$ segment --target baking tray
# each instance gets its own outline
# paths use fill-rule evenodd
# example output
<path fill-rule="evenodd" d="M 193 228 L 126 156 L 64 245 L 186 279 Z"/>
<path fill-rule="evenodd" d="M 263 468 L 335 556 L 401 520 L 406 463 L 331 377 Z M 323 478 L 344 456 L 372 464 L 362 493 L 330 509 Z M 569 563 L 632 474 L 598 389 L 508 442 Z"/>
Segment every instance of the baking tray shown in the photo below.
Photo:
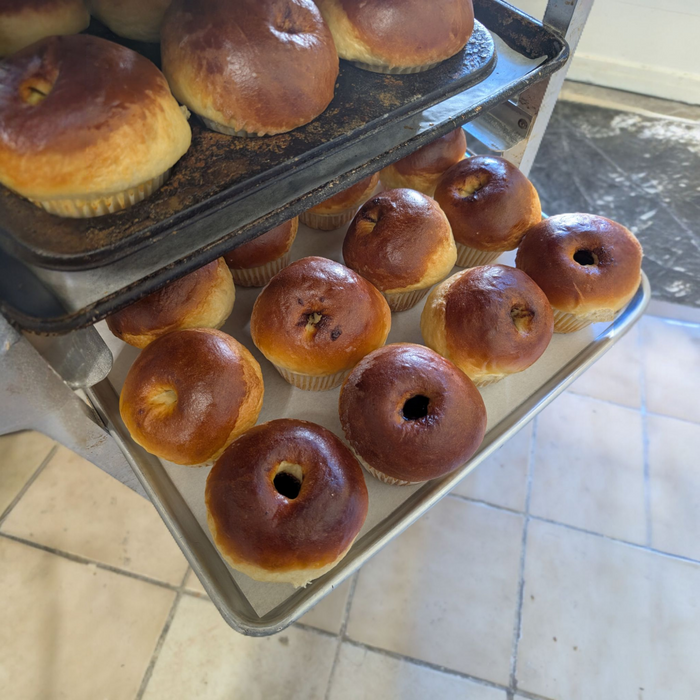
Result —
<path fill-rule="evenodd" d="M 242 634 L 259 636 L 277 633 L 299 618 L 448 493 L 457 483 L 530 420 L 622 337 L 641 316 L 651 296 L 646 276 L 633 300 L 612 324 L 598 324 L 574 334 L 556 335 L 543 357 L 528 370 L 481 390 L 489 415 L 488 431 L 479 452 L 458 471 L 424 485 L 399 487 L 388 486 L 365 474 L 371 502 L 366 523 L 348 555 L 330 572 L 301 590 L 283 584 L 257 583 L 226 566 L 209 537 L 204 506 L 204 488 L 208 469 L 192 469 L 160 461 L 132 442 L 119 416 L 117 391 L 138 351 L 116 340 L 102 324 L 98 328 L 116 358 L 110 377 L 88 391 L 88 396 L 126 456 L 141 483 L 225 620 Z M 259 291 L 239 288 L 233 314 L 223 329 L 248 347 L 262 365 L 265 384 L 265 398 L 259 422 L 282 417 L 292 417 L 317 422 L 342 437 L 337 408 L 339 389 L 322 393 L 304 392 L 287 384 L 251 343 L 249 328 L 250 311 Z M 340 261 L 343 231 L 327 234 L 311 231 L 302 225 L 291 255 L 296 259 L 312 253 Z M 424 301 L 417 308 L 392 316 L 392 329 L 388 342 L 422 342 L 418 323 Z M 513 253 L 502 256 L 502 262 L 513 263 Z"/>

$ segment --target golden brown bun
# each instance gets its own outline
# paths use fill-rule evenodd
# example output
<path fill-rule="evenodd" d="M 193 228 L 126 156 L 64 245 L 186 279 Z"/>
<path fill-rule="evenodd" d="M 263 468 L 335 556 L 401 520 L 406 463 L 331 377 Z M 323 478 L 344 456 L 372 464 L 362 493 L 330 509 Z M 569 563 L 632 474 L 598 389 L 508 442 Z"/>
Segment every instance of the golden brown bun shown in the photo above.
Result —
<path fill-rule="evenodd" d="M 485 406 L 480 394 L 470 379 L 452 363 L 426 347 L 407 343 L 387 345 L 371 353 L 358 363 L 342 387 L 340 398 L 340 419 L 347 441 L 364 462 L 383 475 L 404 483 L 416 483 L 439 477 L 465 464 L 474 454 L 483 440 L 487 421 Z"/>
<path fill-rule="evenodd" d="M 341 264 L 319 257 L 307 257 L 293 263 L 276 275 L 257 297 L 251 317 L 251 332 L 254 343 L 272 364 L 291 371 L 316 376 L 328 375 L 352 368 L 362 357 L 384 344 L 390 330 L 391 314 L 385 299 L 375 287 L 351 270 Z"/>
<path fill-rule="evenodd" d="M 587 214 L 575 213 L 549 217 L 529 229 L 517 253 L 516 266 L 525 272 L 540 286 L 555 309 L 601 321 L 609 320 L 632 299 L 639 286 L 641 278 L 642 247 L 634 235 L 624 226 L 604 217 Z M 575 255 L 583 264 L 576 261 Z"/>
<path fill-rule="evenodd" d="M 207 479 L 205 495 L 209 527 L 215 543 L 225 560 L 234 568 L 259 581 L 286 582 L 299 587 L 324 574 L 345 556 L 363 525 L 368 509 L 368 495 L 361 468 L 349 450 L 333 433 L 316 424 L 300 420 L 280 419 L 257 426 L 235 441 L 218 460 Z M 287 489 L 278 475 L 281 471 L 287 475 Z"/>
<path fill-rule="evenodd" d="M 160 31 L 164 16 L 171 0 L 89 0 L 91 13 L 118 35 L 133 40 L 156 43 L 160 41 Z"/>
<path fill-rule="evenodd" d="M 451 167 L 465 158 L 467 144 L 464 130 L 459 127 L 398 161 L 384 168 L 381 172 L 381 182 L 387 189 L 404 188 L 414 189 L 432 197 L 438 182 L 443 173 Z"/>
<path fill-rule="evenodd" d="M 373 192 L 379 180 L 379 173 L 375 173 L 363 179 L 354 185 L 338 193 L 308 210 L 310 213 L 322 215 L 331 215 L 335 214 L 359 207 Z"/>
<path fill-rule="evenodd" d="M 125 342 L 139 348 L 143 348 L 160 336 L 175 330 L 190 328 L 220 328 L 232 312 L 235 299 L 235 290 L 232 276 L 223 258 L 219 259 L 181 278 L 108 317 L 107 324 L 113 334 Z"/>
<path fill-rule="evenodd" d="M 407 68 L 431 66 L 456 54 L 466 45 L 473 31 L 474 17 L 471 0 L 360 0 L 315 0 L 330 28 L 341 58 L 372 66 L 379 70 L 390 68 Z"/>
<path fill-rule="evenodd" d="M 441 209 L 432 198 L 410 189 L 397 189 L 383 192 L 366 202 L 355 217 L 349 228 L 343 244 L 343 255 L 346 265 L 367 279 L 382 292 L 391 293 L 429 287 L 447 276 L 456 262 L 457 251 L 449 223 Z"/>
<path fill-rule="evenodd" d="M 90 18 L 83 0 L 0 0 L 0 57 L 7 56 L 28 46 L 41 39 L 49 36 L 77 34 L 87 28 Z"/>
<path fill-rule="evenodd" d="M 225 254 L 224 258 L 229 267 L 236 269 L 245 269 L 258 267 L 281 257 L 290 250 L 295 239 L 298 229 L 298 218 L 296 217 L 274 228 L 249 242 Z"/>
<path fill-rule="evenodd" d="M 0 182 L 25 197 L 40 200 L 107 195 L 134 187 L 168 170 L 190 148 L 191 132 L 187 119 L 171 94 L 165 78 L 149 60 L 122 46 L 88 35 L 46 38 L 3 61 L 0 83 Z M 48 94 L 34 105 L 37 90 Z"/>
<path fill-rule="evenodd" d="M 542 219 L 539 197 L 534 187 L 520 170 L 503 158 L 488 156 L 475 156 L 463 160 L 446 171 L 441 178 L 435 191 L 435 198 L 449 219 L 457 243 L 484 251 L 503 251 L 515 249 L 527 229 Z"/>
<path fill-rule="evenodd" d="M 174 0 L 166 15 L 162 30 L 162 65 L 175 96 L 197 114 L 229 129 L 260 135 L 286 132 L 312 121 L 326 109 L 333 98 L 339 63 L 331 35 L 312 0 L 238 0 L 233 8 L 229 0 Z"/>
<path fill-rule="evenodd" d="M 213 329 L 186 329 L 167 334 L 154 341 L 143 350 L 128 372 L 120 397 L 120 414 L 134 441 L 152 454 L 175 463 L 190 466 L 203 466 L 215 460 L 234 439 L 254 425 L 262 406 L 264 388 L 260 366 L 247 349 L 227 334 Z"/>
<path fill-rule="evenodd" d="M 545 295 L 530 278 L 519 270 L 502 265 L 488 265 L 465 270 L 454 275 L 433 290 L 429 296 L 421 317 L 421 332 L 428 346 L 454 363 L 472 379 L 478 383 L 486 383 L 529 368 L 544 352 L 553 336 L 553 316 L 551 307 Z"/>

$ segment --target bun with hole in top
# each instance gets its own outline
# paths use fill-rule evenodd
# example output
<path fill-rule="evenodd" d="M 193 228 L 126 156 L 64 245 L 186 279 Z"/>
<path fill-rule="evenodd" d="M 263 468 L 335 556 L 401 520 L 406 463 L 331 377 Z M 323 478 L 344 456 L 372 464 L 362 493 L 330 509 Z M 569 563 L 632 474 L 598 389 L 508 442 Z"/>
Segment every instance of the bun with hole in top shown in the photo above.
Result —
<path fill-rule="evenodd" d="M 16 52 L 46 37 L 52 36 L 77 34 L 88 27 L 90 18 L 83 0 L 0 0 L 0 58 Z"/>
<path fill-rule="evenodd" d="M 553 316 L 551 307 L 544 293 L 526 274 L 517 269 L 502 265 L 487 265 L 461 271 L 433 289 L 428 298 L 421 317 L 421 331 L 426 345 L 454 363 L 480 387 L 496 382 L 509 375 L 525 370 L 538 360 L 547 348 L 553 335 Z"/>
<path fill-rule="evenodd" d="M 347 265 L 367 279 L 383 293 L 392 311 L 402 311 L 412 308 L 424 297 L 432 286 L 446 277 L 455 265 L 457 253 L 449 222 L 440 208 L 432 198 L 410 189 L 398 189 L 383 192 L 372 198 L 360 209 L 349 228 L 343 244 L 343 256 Z"/>
<path fill-rule="evenodd" d="M 152 454 L 175 463 L 188 466 L 206 466 L 212 464 L 233 440 L 254 425 L 262 407 L 264 386 L 260 366 L 247 349 L 230 336 L 218 330 L 200 328 L 175 331 L 156 339 L 143 350 L 129 370 L 120 395 L 120 413 L 132 439 Z"/>
<path fill-rule="evenodd" d="M 472 267 L 493 262 L 504 252 L 515 249 L 528 229 L 541 220 L 542 214 L 538 193 L 532 184 L 520 170 L 503 158 L 490 156 L 474 156 L 463 160 L 446 171 L 440 179 L 435 191 L 435 199 L 442 208 L 451 224 L 458 251 L 457 266 Z"/>
<path fill-rule="evenodd" d="M 160 32 L 165 13 L 172 0 L 89 0 L 90 10 L 92 14 L 118 35 L 132 40 L 156 43 L 160 41 Z"/>
<path fill-rule="evenodd" d="M 378 290 L 361 276 L 339 263 L 320 257 L 307 257 L 293 263 L 276 275 L 259 295 L 253 308 L 251 320 L 251 335 L 256 346 L 288 382 L 299 388 L 314 391 L 328 390 L 340 385 L 353 367 L 368 353 L 384 345 L 391 326 L 391 313 L 387 302 Z"/>
<path fill-rule="evenodd" d="M 549 217 L 528 230 L 517 253 L 516 266 L 528 274 L 543 290 L 553 308 L 555 332 L 566 333 L 577 331 L 592 323 L 612 321 L 634 296 L 641 282 L 642 247 L 634 235 L 622 225 L 604 217 L 587 214 L 575 213 Z"/>
<path fill-rule="evenodd" d="M 341 389 L 339 406 L 341 423 L 348 442 L 363 466 L 376 477 L 387 483 L 405 485 L 418 483 L 443 476 L 465 464 L 474 454 L 483 440 L 487 421 L 485 406 L 480 394 L 470 379 L 453 364 L 430 349 L 419 345 L 402 343 L 388 345 L 369 354 L 354 368 Z"/>
<path fill-rule="evenodd" d="M 161 33 L 162 66 L 175 96 L 197 114 L 210 129 L 234 136 L 260 136 L 284 133 L 308 123 L 324 112 L 332 100 L 339 71 L 339 61 L 331 34 L 312 0 L 238 0 L 233 4 L 228 0 L 174 0 L 166 14 Z"/>
<path fill-rule="evenodd" d="M 380 176 L 382 183 L 386 189 L 405 188 L 411 188 L 429 196 L 433 197 L 438 181 L 445 171 L 465 158 L 467 146 L 465 131 L 460 127 L 422 147 L 400 160 L 382 169 Z"/>
<path fill-rule="evenodd" d="M 428 70 L 461 51 L 467 44 L 474 28 L 474 16 L 472 0 L 343 0 L 315 0 L 330 28 L 340 57 L 365 70 L 382 73 L 415 73 Z"/>
<path fill-rule="evenodd" d="M 0 183 L 54 214 L 70 217 L 92 217 L 125 209 L 148 196 L 164 182 L 171 168 L 190 147 L 191 133 L 187 118 L 173 97 L 162 73 L 146 58 L 123 46 L 89 35 L 46 38 L 4 60 L 0 76 Z"/>
<path fill-rule="evenodd" d="M 362 528 L 368 509 L 368 495 L 361 467 L 348 448 L 330 431 L 316 424 L 300 420 L 280 419 L 257 426 L 236 440 L 217 461 L 207 478 L 205 496 L 209 528 L 216 545 L 225 560 L 235 569 L 258 581 L 286 583 L 301 587 L 332 569 L 347 553 Z"/>

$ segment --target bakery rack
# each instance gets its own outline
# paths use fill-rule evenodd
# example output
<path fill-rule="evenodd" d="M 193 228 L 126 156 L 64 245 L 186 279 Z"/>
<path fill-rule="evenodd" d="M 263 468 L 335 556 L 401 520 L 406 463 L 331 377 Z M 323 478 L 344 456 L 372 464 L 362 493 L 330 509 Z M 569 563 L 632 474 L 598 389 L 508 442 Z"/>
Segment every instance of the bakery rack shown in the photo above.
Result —
<path fill-rule="evenodd" d="M 339 85 L 339 109 L 310 128 L 270 140 L 231 140 L 193 126 L 194 148 L 166 187 L 154 197 L 124 213 L 86 222 L 55 219 L 0 187 L 0 434 L 35 428 L 83 456 L 135 490 L 151 498 L 224 617 L 237 631 L 255 635 L 272 634 L 290 624 L 444 496 L 453 486 L 541 410 L 615 343 L 639 319 L 651 296 L 646 278 L 629 307 L 609 327 L 600 329 L 526 395 L 519 396 L 489 432 L 479 453 L 459 471 L 418 489 L 388 517 L 361 538 L 337 568 L 264 615 L 258 615 L 236 585 L 220 586 L 223 562 L 209 552 L 178 500 L 178 493 L 157 461 L 136 447 L 120 425 L 114 390 L 107 380 L 114 358 L 92 324 L 114 311 L 202 265 L 462 124 L 482 150 L 499 153 L 529 172 L 565 76 L 564 68 L 577 43 L 594 0 L 549 0 L 543 22 L 536 21 L 501 0 L 473 0 L 478 27 L 466 52 L 423 76 L 379 77 L 344 66 Z M 94 23 L 89 30 L 109 36 L 105 29 Z M 131 45 L 153 57 L 154 48 Z"/>

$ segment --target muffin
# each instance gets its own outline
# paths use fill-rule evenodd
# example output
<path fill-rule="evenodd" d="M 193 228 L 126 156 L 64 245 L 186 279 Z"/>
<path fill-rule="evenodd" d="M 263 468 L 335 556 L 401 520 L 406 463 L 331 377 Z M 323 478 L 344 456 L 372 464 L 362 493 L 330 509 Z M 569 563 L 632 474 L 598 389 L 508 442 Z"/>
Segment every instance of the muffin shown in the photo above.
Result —
<path fill-rule="evenodd" d="M 218 550 L 229 565 L 257 581 L 287 583 L 300 587 L 328 572 L 347 554 L 364 523 L 368 508 L 368 495 L 361 468 L 347 447 L 330 431 L 313 423 L 298 420 L 280 419 L 257 426 L 236 440 L 219 459 L 207 478 L 205 496 L 209 528 Z"/>
<path fill-rule="evenodd" d="M 220 328 L 231 314 L 235 299 L 235 289 L 231 274 L 224 260 L 220 258 L 148 295 L 135 303 L 113 314 L 106 319 L 110 331 L 124 342 L 142 349 L 159 337 L 172 331 L 188 328 Z"/>
<path fill-rule="evenodd" d="M 128 372 L 120 397 L 120 413 L 132 439 L 150 453 L 174 463 L 189 466 L 207 466 L 212 464 L 232 441 L 254 425 L 262 407 L 264 387 L 260 366 L 247 349 L 231 337 L 217 330 L 200 328 L 175 331 L 156 339 L 142 351 Z"/>
<path fill-rule="evenodd" d="M 636 238 L 627 228 L 607 218 L 588 214 L 576 213 L 550 217 L 528 230 L 517 253 L 516 266 L 530 276 L 544 292 L 553 308 L 555 333 L 567 333 L 577 331 L 593 323 L 612 321 L 634 296 L 641 282 L 642 247 Z"/>
<path fill-rule="evenodd" d="M 288 382 L 299 388 L 314 391 L 328 390 L 339 386 L 359 360 L 373 350 L 384 345 L 391 326 L 391 312 L 385 300 L 377 289 L 359 275 L 340 264 L 320 257 L 307 257 L 293 263 L 277 274 L 261 292 L 254 305 L 251 320 L 251 335 L 256 346 Z"/>
<path fill-rule="evenodd" d="M 365 70 L 381 73 L 415 73 L 428 70 L 461 51 L 468 42 L 474 27 L 472 0 L 389 0 L 315 0 L 332 33 L 340 57 Z"/>
<path fill-rule="evenodd" d="M 332 36 L 312 0 L 237 0 L 234 11 L 229 0 L 174 0 L 166 14 L 161 33 L 162 66 L 175 96 L 201 118 L 210 129 L 234 136 L 262 136 L 287 132 L 310 122 L 326 110 L 333 98 L 339 63 Z"/>
<path fill-rule="evenodd" d="M 0 59 L 32 44 L 41 39 L 49 36 L 77 34 L 88 27 L 90 18 L 83 0 L 0 0 Z"/>
<path fill-rule="evenodd" d="M 383 192 L 369 200 L 359 211 L 348 230 L 343 247 L 343 255 L 346 265 L 371 282 L 386 298 L 392 311 L 402 311 L 412 308 L 424 297 L 432 286 L 446 277 L 455 265 L 457 253 L 449 222 L 435 201 L 429 197 L 411 189 L 397 189 Z"/>
<path fill-rule="evenodd" d="M 465 158 L 467 145 L 465 131 L 460 127 L 422 147 L 400 160 L 384 168 L 380 175 L 381 181 L 386 189 L 407 188 L 413 189 L 432 197 L 439 180 L 445 171 Z"/>
<path fill-rule="evenodd" d="M 551 306 L 542 290 L 525 274 L 519 270 L 502 265 L 488 265 L 462 271 L 452 276 L 433 290 L 428 298 L 421 317 L 421 331 L 426 345 L 454 363 L 478 386 L 482 387 L 498 381 L 507 376 L 525 370 L 539 359 L 550 343 L 553 333 L 553 318 Z"/>
<path fill-rule="evenodd" d="M 133 40 L 156 43 L 160 41 L 160 31 L 166 10 L 170 4 L 171 0 L 89 0 L 91 14 L 97 18 L 117 35 Z"/>
<path fill-rule="evenodd" d="M 261 287 L 266 285 L 272 277 L 289 264 L 290 252 L 298 230 L 298 218 L 295 217 L 247 243 L 240 246 L 226 254 L 224 258 L 231 270 L 234 282 L 238 285 L 246 287 Z"/>
<path fill-rule="evenodd" d="M 308 210 L 300 215 L 300 222 L 313 229 L 325 231 L 335 230 L 351 221 L 357 209 L 374 191 L 379 180 L 379 174 L 375 173 Z"/>
<path fill-rule="evenodd" d="M 190 147 L 191 133 L 187 118 L 171 94 L 165 79 L 158 69 L 144 57 L 122 46 L 87 34 L 44 39 L 4 60 L 0 77 L 0 183 L 53 214 L 69 217 L 93 217 L 125 209 L 148 196 L 166 180 L 171 168 Z"/>
<path fill-rule="evenodd" d="M 463 160 L 445 172 L 439 181 L 435 193 L 435 199 L 442 208 L 451 224 L 458 251 L 457 266 L 471 267 L 495 261 L 503 252 L 517 248 L 526 230 L 542 219 L 539 196 L 533 185 L 519 169 L 503 158 L 488 156 L 475 156 Z"/>
<path fill-rule="evenodd" d="M 361 463 L 372 475 L 386 483 L 401 485 L 415 484 L 443 476 L 464 465 L 474 454 L 483 440 L 487 422 L 486 410 L 480 394 L 470 379 L 452 363 L 426 347 L 407 343 L 389 345 L 372 352 L 360 361 L 343 384 L 339 403 L 340 419 L 346 439 Z"/>

